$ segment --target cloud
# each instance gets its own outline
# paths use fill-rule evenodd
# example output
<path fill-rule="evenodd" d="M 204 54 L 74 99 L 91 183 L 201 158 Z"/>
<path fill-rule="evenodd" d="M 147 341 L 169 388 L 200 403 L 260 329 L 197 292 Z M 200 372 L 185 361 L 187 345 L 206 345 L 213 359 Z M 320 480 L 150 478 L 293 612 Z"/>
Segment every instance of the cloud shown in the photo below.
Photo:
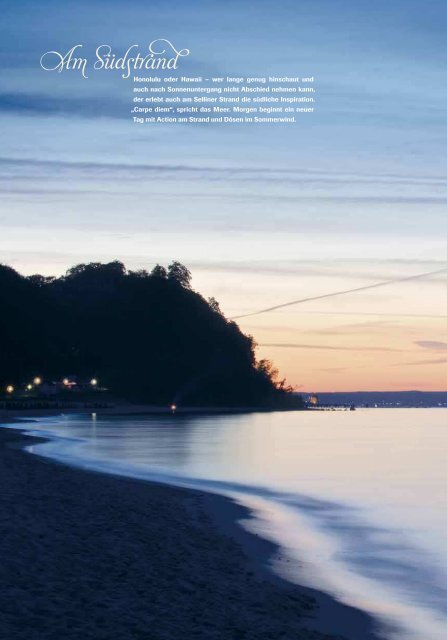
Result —
<path fill-rule="evenodd" d="M 443 315 L 441 314 L 427 314 L 405 313 L 375 312 L 351 311 L 353 312 L 333 311 L 303 311 L 299 310 L 298 315 L 311 315 L 334 316 L 354 316 L 377 317 L 406 318 L 430 318 L 434 319 L 443 318 L 447 318 L 447 314 Z"/>
<path fill-rule="evenodd" d="M 440 341 L 422 340 L 418 340 L 420 341 L 415 341 L 415 344 L 425 349 L 427 349 L 437 351 L 447 351 L 447 343 L 445 342 Z"/>
<path fill-rule="evenodd" d="M 443 364 L 447 364 L 447 357 L 443 357 L 441 358 L 424 360 L 416 361 L 410 361 L 396 364 L 392 366 L 394 366 L 398 367 L 403 366 L 413 366 L 430 365 Z"/>
<path fill-rule="evenodd" d="M 374 321 L 359 323 L 349 324 L 331 327 L 324 329 L 314 329 L 305 331 L 306 334 L 321 335 L 355 335 L 359 333 L 365 333 L 365 330 L 369 330 L 369 333 L 386 326 L 388 330 L 393 329 L 399 329 L 401 328 L 399 324 L 393 326 L 389 321 L 385 321 Z"/>
<path fill-rule="evenodd" d="M 299 275 L 330 278 L 357 279 L 364 278 L 379 279 L 390 276 L 390 263 L 393 268 L 401 268 L 404 261 L 385 261 L 379 260 L 357 261 L 339 259 L 335 260 L 313 260 L 309 259 L 280 261 L 268 260 L 235 261 L 207 262 L 195 261 L 195 270 L 216 272 L 216 271 L 240 273 L 244 272 L 259 275 Z M 413 317 L 431 317 L 426 314 L 406 314 L 350 312 L 328 312 L 322 311 L 314 313 L 322 315 L 346 315 L 353 316 L 357 315 L 378 316 L 382 315 L 399 317 L 403 315 Z M 436 268 L 446 267 L 446 262 L 434 261 L 409 261 L 408 265 L 414 268 L 425 266 Z M 302 311 L 303 314 L 310 313 Z"/>
<path fill-rule="evenodd" d="M 436 175 L 420 177 L 411 175 L 385 174 L 368 174 L 324 171 L 299 167 L 291 169 L 280 167 L 260 166 L 256 167 L 240 166 L 226 166 L 170 164 L 91 162 L 48 160 L 28 158 L 0 157 L 0 166 L 63 169 L 89 172 L 100 171 L 105 178 L 110 172 L 147 173 L 159 172 L 178 173 L 205 174 L 215 180 L 231 180 L 231 182 L 249 182 L 262 180 L 262 183 L 303 183 L 307 185 L 318 182 L 330 185 L 334 183 L 345 184 L 351 187 L 353 183 L 369 183 L 376 186 L 378 182 L 384 181 L 388 186 L 403 183 L 415 185 L 443 186 L 446 181 Z M 25 113 L 33 111 L 42 114 L 78 114 L 84 117 L 119 117 L 118 113 L 122 111 L 127 114 L 125 103 L 118 101 L 106 101 L 101 98 L 70 99 L 20 94 L 0 94 L 0 110 L 7 111 L 16 109 Z M 443 196 L 408 197 L 391 195 L 379 196 L 370 194 L 354 196 L 341 193 L 335 194 L 331 191 L 330 195 L 273 194 L 275 198 L 289 200 L 311 200 L 331 202 L 335 199 L 355 203 L 370 200 L 376 202 L 386 201 L 401 202 L 445 202 L 447 198 Z M 102 107 L 104 102 L 110 103 L 108 107 Z"/>
<path fill-rule="evenodd" d="M 129 106 L 126 102 L 110 96 L 106 99 L 99 97 L 91 97 L 79 98 L 72 96 L 68 98 L 52 95 L 16 93 L 0 93 L 0 112 L 32 116 L 77 116 L 81 118 L 99 118 L 103 117 L 129 119 Z"/>
<path fill-rule="evenodd" d="M 313 345 L 298 343 L 259 343 L 259 346 L 263 347 L 280 348 L 308 349 L 313 350 L 322 350 L 345 351 L 369 351 L 378 352 L 376 351 L 385 352 L 399 352 L 403 350 L 393 348 L 383 347 L 356 346 L 350 347 L 322 345 Z"/>

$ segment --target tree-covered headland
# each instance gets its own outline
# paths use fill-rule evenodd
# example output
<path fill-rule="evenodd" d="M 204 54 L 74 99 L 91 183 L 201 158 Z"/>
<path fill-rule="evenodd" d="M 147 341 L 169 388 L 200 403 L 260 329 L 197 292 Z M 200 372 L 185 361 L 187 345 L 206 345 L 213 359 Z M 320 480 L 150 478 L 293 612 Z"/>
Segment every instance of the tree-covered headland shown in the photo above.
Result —
<path fill-rule="evenodd" d="M 0 383 L 3 394 L 8 384 L 16 388 L 36 376 L 47 381 L 59 381 L 70 375 L 78 379 L 98 379 L 111 395 L 133 401 L 164 405 L 171 403 L 210 406 L 296 406 L 299 402 L 268 360 L 256 360 L 254 339 L 242 332 L 236 323 L 224 317 L 215 299 L 206 300 L 191 288 L 191 274 L 183 264 L 174 261 L 167 269 L 158 265 L 150 272 L 127 270 L 121 262 L 115 261 L 107 264 L 93 263 L 74 266 L 63 277 L 23 276 L 8 266 L 0 265 Z"/>

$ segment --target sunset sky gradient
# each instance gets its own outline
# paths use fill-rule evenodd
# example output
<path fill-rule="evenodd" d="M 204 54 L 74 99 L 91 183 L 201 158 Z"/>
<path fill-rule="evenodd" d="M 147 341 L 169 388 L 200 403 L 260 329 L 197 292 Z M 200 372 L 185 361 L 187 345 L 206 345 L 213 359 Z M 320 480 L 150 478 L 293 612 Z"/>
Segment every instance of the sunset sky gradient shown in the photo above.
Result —
<path fill-rule="evenodd" d="M 193 271 L 193 286 L 206 296 L 216 296 L 227 316 L 233 317 L 286 302 L 447 268 L 446 117 L 446 51 L 447 5 L 443 2 L 330 0 L 241 3 L 198 0 L 194 3 L 153 1 L 60 3 L 53 0 L 15 2 L 5 0 L 1 30 L 0 101 L 2 140 L 0 155 L 0 260 L 26 273 L 59 274 L 80 261 L 121 259 L 129 268 L 146 268 L 178 258 Z M 259 342 L 259 356 L 271 358 L 289 382 L 306 391 L 406 389 L 447 389 L 446 273 L 302 304 L 238 320 Z M 192 51 L 181 72 L 187 75 L 314 75 L 318 92 L 318 111 L 293 126 L 136 126 L 129 117 L 132 83 L 115 73 L 98 73 L 86 79 L 71 73 L 48 73 L 39 68 L 40 55 L 51 49 L 64 51 L 81 42 L 88 54 L 104 42 L 122 52 L 134 42 L 144 46 L 160 36 Z"/>

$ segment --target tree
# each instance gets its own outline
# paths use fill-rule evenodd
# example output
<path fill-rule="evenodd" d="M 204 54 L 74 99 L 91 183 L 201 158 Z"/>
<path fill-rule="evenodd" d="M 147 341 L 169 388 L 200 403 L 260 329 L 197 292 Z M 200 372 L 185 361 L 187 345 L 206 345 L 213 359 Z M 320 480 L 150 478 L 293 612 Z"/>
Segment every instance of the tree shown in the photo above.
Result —
<path fill-rule="evenodd" d="M 87 264 L 83 263 L 76 265 L 66 271 L 66 279 L 78 278 L 83 276 L 92 277 L 99 275 L 101 277 L 110 277 L 115 278 L 124 276 L 126 272 L 124 264 L 117 260 L 105 264 L 97 262 Z"/>
<path fill-rule="evenodd" d="M 158 264 L 152 269 L 152 270 L 150 275 L 154 278 L 162 279 L 166 279 L 168 276 L 166 269 L 162 266 Z"/>
<path fill-rule="evenodd" d="M 48 277 L 37 274 L 27 276 L 27 280 L 40 287 L 43 287 L 52 283 L 56 279 L 53 277 Z"/>
<path fill-rule="evenodd" d="M 184 265 L 177 261 L 173 261 L 168 267 L 168 279 L 176 282 L 185 288 L 189 289 L 191 285 L 191 274 L 189 270 Z"/>
<path fill-rule="evenodd" d="M 214 312 L 222 315 L 222 311 L 221 311 L 219 303 L 214 297 L 210 297 L 208 300 L 208 303 L 210 307 Z"/>
<path fill-rule="evenodd" d="M 61 380 L 69 373 L 88 380 L 92 377 L 99 377 L 115 396 L 135 401 L 166 405 L 173 402 L 192 405 L 237 406 L 262 406 L 285 403 L 290 397 L 283 381 L 278 382 L 277 372 L 268 360 L 256 361 L 254 339 L 250 336 L 243 334 L 236 322 L 226 319 L 214 297 L 208 301 L 190 288 L 191 274 L 180 262 L 173 262 L 167 271 L 158 264 L 155 273 L 127 271 L 122 263 L 115 261 L 107 264 L 95 263 L 76 265 L 65 276 L 53 279 L 37 275 L 25 278 L 9 267 L 0 266 L 0 298 L 3 304 L 0 319 L 0 387 L 25 382 L 38 374 L 46 380 Z"/>

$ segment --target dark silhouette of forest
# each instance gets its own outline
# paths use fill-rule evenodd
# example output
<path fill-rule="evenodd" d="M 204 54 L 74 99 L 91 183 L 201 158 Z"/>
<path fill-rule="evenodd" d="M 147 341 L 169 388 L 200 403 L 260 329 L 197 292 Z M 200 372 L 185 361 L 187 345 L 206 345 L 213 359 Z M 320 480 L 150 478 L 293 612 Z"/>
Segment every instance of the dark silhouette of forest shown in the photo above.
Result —
<path fill-rule="evenodd" d="M 243 334 L 236 323 L 225 318 L 215 299 L 206 300 L 191 288 L 191 275 L 187 268 L 178 262 L 173 262 L 167 269 L 158 265 L 151 271 L 128 271 L 121 262 L 115 261 L 107 264 L 95 263 L 76 265 L 59 278 L 36 275 L 24 277 L 8 266 L 0 265 L 0 385 L 18 384 L 38 374 L 46 380 L 59 380 L 68 374 L 86 378 L 97 377 L 115 396 L 134 401 L 156 404 L 181 403 L 189 405 L 222 406 L 283 406 L 300 403 L 283 382 L 277 379 L 277 372 L 267 360 L 256 361 L 254 338 Z"/>

